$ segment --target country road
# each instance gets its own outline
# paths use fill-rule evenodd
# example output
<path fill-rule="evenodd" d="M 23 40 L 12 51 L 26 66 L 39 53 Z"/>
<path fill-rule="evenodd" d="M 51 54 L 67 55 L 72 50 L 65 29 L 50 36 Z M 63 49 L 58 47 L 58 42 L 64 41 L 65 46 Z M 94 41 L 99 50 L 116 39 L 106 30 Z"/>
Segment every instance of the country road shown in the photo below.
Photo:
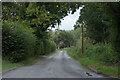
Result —
<path fill-rule="evenodd" d="M 44 58 L 40 60 L 36 63 L 30 66 L 24 66 L 14 70 L 10 71 L 6 73 L 4 73 L 2 77 L 5 78 L 105 78 L 105 77 L 101 75 L 91 71 L 88 69 L 82 67 L 77 61 L 73 59 L 69 56 L 68 55 L 66 51 L 57 51 L 53 54 L 48 56 L 44 56 Z"/>

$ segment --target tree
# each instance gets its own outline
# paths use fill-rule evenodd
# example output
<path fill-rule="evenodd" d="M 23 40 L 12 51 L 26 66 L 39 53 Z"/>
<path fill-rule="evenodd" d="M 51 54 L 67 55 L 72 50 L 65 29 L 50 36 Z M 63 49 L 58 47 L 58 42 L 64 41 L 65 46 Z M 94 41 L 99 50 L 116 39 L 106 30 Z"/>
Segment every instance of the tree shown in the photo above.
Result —
<path fill-rule="evenodd" d="M 32 2 L 26 3 L 22 2 L 22 3 L 17 2 L 11 3 L 5 3 L 7 2 L 3 3 L 3 21 L 6 20 L 16 21 L 16 20 L 20 21 L 21 19 L 22 23 L 24 23 L 29 25 L 35 30 L 34 35 L 35 33 L 37 37 L 40 38 L 44 37 L 46 34 L 46 29 L 47 31 L 49 27 L 55 27 L 56 24 L 60 25 L 61 19 L 68 15 L 68 13 L 69 13 L 73 14 L 76 10 L 77 9 L 78 9 L 81 4 L 79 3 L 62 3 L 54 2 L 56 3 L 44 2 Z"/>
<path fill-rule="evenodd" d="M 63 30 L 55 32 L 58 33 L 54 35 L 56 35 L 54 38 L 55 43 L 57 44 L 58 48 L 62 48 L 69 47 L 73 45 L 74 45 L 74 38 L 72 34 L 68 31 L 61 31 Z"/>
<path fill-rule="evenodd" d="M 93 41 L 95 45 L 97 43 L 111 44 L 114 48 L 115 52 L 113 54 L 115 58 L 117 59 L 116 62 L 119 61 L 115 56 L 120 56 L 119 51 L 120 53 L 120 45 L 119 47 L 120 41 L 120 34 L 119 36 L 120 32 L 119 33 L 120 29 L 120 26 L 119 28 L 120 22 L 120 13 L 119 15 L 120 11 L 120 3 L 111 3 L 108 2 L 104 3 L 83 3 L 84 6 L 82 10 L 81 11 L 81 16 L 79 18 L 77 22 L 77 24 L 83 24 L 81 25 L 85 24 L 86 25 L 85 29 L 86 27 L 86 37 Z M 76 24 L 75 28 L 79 27 Z"/>

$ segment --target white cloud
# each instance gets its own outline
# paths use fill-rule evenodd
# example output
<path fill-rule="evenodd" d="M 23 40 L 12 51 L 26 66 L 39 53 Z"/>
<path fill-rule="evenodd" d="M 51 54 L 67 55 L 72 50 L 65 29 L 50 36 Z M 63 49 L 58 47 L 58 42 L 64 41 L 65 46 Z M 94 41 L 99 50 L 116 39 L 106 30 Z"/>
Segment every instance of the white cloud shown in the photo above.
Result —
<path fill-rule="evenodd" d="M 75 28 L 73 27 L 76 22 L 76 20 L 78 20 L 80 13 L 80 9 L 82 8 L 79 8 L 74 14 L 70 14 L 64 18 L 62 19 L 65 19 L 61 21 L 61 25 L 59 26 L 61 30 L 71 30 Z M 58 27 L 57 25 L 56 28 Z"/>

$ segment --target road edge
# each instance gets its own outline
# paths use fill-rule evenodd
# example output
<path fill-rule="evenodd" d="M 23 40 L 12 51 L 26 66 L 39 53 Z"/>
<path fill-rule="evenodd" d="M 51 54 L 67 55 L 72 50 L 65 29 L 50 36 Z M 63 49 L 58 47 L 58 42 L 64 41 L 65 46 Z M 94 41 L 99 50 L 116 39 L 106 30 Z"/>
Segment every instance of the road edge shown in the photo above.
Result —
<path fill-rule="evenodd" d="M 99 72 L 95 69 L 93 67 L 87 66 L 89 67 L 85 67 L 92 71 L 98 74 L 99 74 L 112 78 L 116 78 L 120 79 L 118 75 L 118 77 L 114 76 L 112 76 L 105 74 L 101 72 Z"/>
<path fill-rule="evenodd" d="M 102 72 L 100 72 L 93 68 L 94 67 L 86 66 L 82 65 L 80 61 L 69 54 L 67 50 L 63 50 L 67 52 L 67 54 L 75 60 L 79 62 L 81 65 L 82 66 L 98 74 L 100 74 L 107 77 L 120 79 L 119 74 L 118 76 L 114 76 L 108 75 Z"/>
<path fill-rule="evenodd" d="M 7 72 L 15 70 L 23 66 L 24 65 L 20 65 L 20 66 L 10 68 L 10 69 L 3 70 L 2 73 L 3 74 L 7 73 Z"/>

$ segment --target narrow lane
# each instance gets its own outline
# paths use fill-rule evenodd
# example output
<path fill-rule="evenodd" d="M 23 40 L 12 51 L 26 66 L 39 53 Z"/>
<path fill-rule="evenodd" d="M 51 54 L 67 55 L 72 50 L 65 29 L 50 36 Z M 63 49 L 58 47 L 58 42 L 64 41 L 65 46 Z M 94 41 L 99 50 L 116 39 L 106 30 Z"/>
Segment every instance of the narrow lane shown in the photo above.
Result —
<path fill-rule="evenodd" d="M 13 70 L 3 74 L 3 78 L 104 78 L 104 76 L 97 74 L 94 72 L 90 71 L 90 70 L 83 67 L 79 64 L 79 62 L 73 59 L 69 56 L 68 55 L 66 51 L 57 51 L 53 54 L 48 56 L 44 56 L 44 58 L 33 65 L 29 66 L 24 66 L 19 68 L 15 70 Z"/>

